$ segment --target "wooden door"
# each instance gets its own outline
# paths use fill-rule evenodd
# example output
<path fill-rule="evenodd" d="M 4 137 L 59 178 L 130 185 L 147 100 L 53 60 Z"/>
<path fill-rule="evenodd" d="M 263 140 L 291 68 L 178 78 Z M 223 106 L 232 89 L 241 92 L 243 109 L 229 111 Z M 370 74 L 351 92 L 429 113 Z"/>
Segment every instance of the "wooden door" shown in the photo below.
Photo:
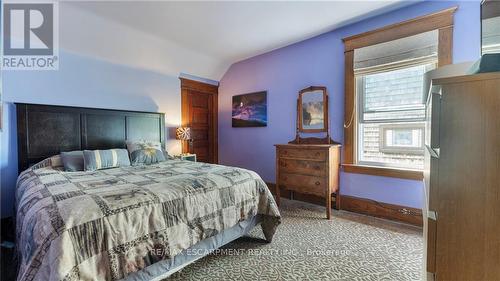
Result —
<path fill-rule="evenodd" d="M 218 87 L 216 86 L 195 81 L 181 78 L 182 104 L 182 126 L 191 127 L 192 141 L 190 145 L 183 144 L 183 152 L 193 153 L 197 155 L 197 161 L 211 163 L 218 163 L 217 138 L 217 113 Z"/>
<path fill-rule="evenodd" d="M 214 163 L 214 151 L 212 142 L 213 140 L 213 132 L 212 128 L 213 108 L 212 96 L 194 91 L 188 91 L 188 104 L 189 108 L 188 123 L 191 128 L 192 138 L 193 139 L 188 151 L 197 155 L 197 160 L 203 162 Z"/>

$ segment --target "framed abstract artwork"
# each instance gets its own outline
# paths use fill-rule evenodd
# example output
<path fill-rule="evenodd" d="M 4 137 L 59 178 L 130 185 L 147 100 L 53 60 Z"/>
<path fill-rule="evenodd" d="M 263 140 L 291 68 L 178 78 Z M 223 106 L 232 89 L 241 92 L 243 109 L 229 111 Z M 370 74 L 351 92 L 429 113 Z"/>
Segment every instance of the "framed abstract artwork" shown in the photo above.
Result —
<path fill-rule="evenodd" d="M 267 127 L 267 91 L 262 91 L 260 92 L 250 93 L 241 95 L 233 96 L 232 99 L 232 127 Z"/>

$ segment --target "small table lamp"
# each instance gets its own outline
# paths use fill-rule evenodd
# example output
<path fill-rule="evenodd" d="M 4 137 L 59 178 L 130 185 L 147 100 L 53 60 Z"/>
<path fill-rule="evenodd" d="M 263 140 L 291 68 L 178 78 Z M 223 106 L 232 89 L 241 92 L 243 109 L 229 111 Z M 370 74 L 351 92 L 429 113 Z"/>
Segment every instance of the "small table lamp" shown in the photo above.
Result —
<path fill-rule="evenodd" d="M 186 140 L 188 143 L 189 146 L 192 140 L 191 135 L 191 128 L 189 127 L 178 127 L 176 130 L 176 139 L 183 141 L 183 144 Z M 184 153 L 182 154 L 188 154 L 186 153 L 182 152 Z M 190 150 L 189 147 L 188 150 Z"/>

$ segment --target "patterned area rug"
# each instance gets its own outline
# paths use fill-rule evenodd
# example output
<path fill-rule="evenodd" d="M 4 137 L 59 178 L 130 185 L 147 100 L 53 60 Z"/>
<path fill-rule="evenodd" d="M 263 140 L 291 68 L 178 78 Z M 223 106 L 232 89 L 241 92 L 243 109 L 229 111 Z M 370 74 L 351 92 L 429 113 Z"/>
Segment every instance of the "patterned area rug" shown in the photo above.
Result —
<path fill-rule="evenodd" d="M 203 258 L 165 280 L 316 280 L 421 280 L 422 254 L 422 230 L 418 228 L 370 217 L 342 211 L 334 211 L 332 221 L 325 220 L 324 208 L 315 205 L 283 199 L 281 209 L 283 221 L 279 227 L 272 243 L 268 244 L 261 241 L 263 237 L 260 227 L 256 227 L 252 232 L 250 237 L 241 238 L 226 246 L 217 253 Z"/>

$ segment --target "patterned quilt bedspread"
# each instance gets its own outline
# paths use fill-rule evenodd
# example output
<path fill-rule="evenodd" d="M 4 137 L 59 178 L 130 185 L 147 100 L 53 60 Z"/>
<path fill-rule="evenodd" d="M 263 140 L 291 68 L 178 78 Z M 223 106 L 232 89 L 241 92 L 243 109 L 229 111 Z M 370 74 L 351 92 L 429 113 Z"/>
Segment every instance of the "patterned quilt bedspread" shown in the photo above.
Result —
<path fill-rule="evenodd" d="M 215 235 L 241 221 L 256 215 L 261 216 L 263 232 L 267 240 L 271 240 L 280 221 L 280 214 L 273 198 L 265 183 L 255 172 L 238 168 L 186 161 L 172 160 L 149 166 L 124 167 L 92 172 L 64 172 L 55 167 L 58 158 L 53 156 L 19 175 L 16 194 L 17 220 L 17 245 L 19 268 L 18 280 L 118 280 L 155 262 L 172 257 L 202 240 Z"/>

